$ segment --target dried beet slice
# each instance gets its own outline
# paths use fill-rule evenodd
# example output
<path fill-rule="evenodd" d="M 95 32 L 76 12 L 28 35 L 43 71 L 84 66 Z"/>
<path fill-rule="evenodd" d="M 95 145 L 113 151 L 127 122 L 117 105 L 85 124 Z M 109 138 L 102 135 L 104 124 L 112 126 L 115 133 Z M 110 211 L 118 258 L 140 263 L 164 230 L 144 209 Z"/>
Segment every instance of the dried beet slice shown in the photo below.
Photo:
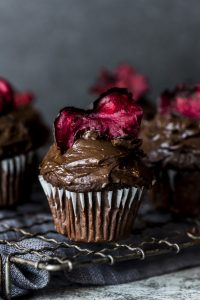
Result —
<path fill-rule="evenodd" d="M 0 114 L 3 114 L 8 112 L 13 108 L 14 102 L 14 91 L 12 87 L 9 82 L 2 78 L 0 78 Z"/>
<path fill-rule="evenodd" d="M 109 140 L 116 138 L 120 138 L 129 136 L 135 138 L 139 135 L 138 134 L 143 113 L 142 109 L 132 98 L 132 94 L 127 91 L 127 89 L 113 88 L 100 96 L 95 102 L 92 110 L 86 110 L 70 107 L 66 107 L 60 111 L 60 112 L 54 123 L 55 129 L 55 135 L 56 143 L 63 153 L 74 144 L 75 140 L 87 131 L 96 131 L 100 137 L 103 137 Z"/>
<path fill-rule="evenodd" d="M 127 64 L 120 64 L 117 68 L 112 71 L 112 72 L 106 69 L 103 69 L 99 74 L 96 84 L 95 84 L 90 88 L 90 92 L 93 94 L 97 95 L 104 92 L 109 89 L 115 87 L 123 88 L 127 88 L 133 95 L 134 99 L 137 101 L 142 98 L 146 94 L 149 89 L 149 84 L 146 78 L 142 75 L 137 72 L 131 65 Z"/>
<path fill-rule="evenodd" d="M 0 78 L 0 113 L 1 115 L 9 112 L 21 106 L 27 105 L 28 104 L 32 102 L 34 98 L 33 94 L 29 92 L 21 92 L 15 91 L 11 84 L 5 79 L 4 78 Z"/>
<path fill-rule="evenodd" d="M 32 93 L 28 91 L 23 91 L 25 92 L 15 92 L 14 97 L 14 103 L 15 107 L 18 107 L 27 105 L 33 102 L 34 98 L 35 98 L 33 94 L 34 93 Z"/>
<path fill-rule="evenodd" d="M 176 114 L 191 118 L 200 118 L 200 85 L 198 84 L 196 85 L 180 85 L 178 86 L 172 91 L 167 90 L 162 93 L 159 100 L 159 112 L 164 115 L 171 114 Z"/>

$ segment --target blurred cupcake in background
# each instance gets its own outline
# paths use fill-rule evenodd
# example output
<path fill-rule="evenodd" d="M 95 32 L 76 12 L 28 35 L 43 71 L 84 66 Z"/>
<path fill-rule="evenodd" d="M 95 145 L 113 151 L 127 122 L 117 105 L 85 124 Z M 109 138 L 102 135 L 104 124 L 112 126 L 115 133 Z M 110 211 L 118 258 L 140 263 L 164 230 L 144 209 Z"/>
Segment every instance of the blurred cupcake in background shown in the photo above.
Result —
<path fill-rule="evenodd" d="M 35 154 L 35 150 L 44 144 L 48 135 L 48 130 L 42 121 L 39 113 L 32 107 L 33 95 L 29 92 L 20 92 L 15 90 L 7 80 L 0 78 L 0 207 L 7 207 L 12 206 L 27 200 L 30 195 L 30 190 L 31 184 L 34 174 L 36 175 Z"/>
<path fill-rule="evenodd" d="M 127 64 L 120 64 L 117 68 L 112 71 L 105 69 L 101 70 L 95 84 L 91 87 L 89 91 L 93 94 L 98 96 L 100 94 L 113 87 L 126 88 L 131 92 L 135 101 L 139 101 L 139 103 L 142 107 L 144 112 L 144 119 L 150 120 L 155 114 L 155 110 L 152 104 L 148 100 L 146 96 L 149 89 L 149 85 L 148 81 L 146 77 L 138 73 L 131 65 Z"/>
<path fill-rule="evenodd" d="M 159 100 L 158 112 L 154 119 L 148 123 L 148 127 L 143 128 L 141 134 L 143 141 L 143 149 L 148 154 L 147 163 L 154 168 L 157 182 L 152 191 L 150 196 L 157 207 L 170 211 L 184 215 L 191 215 L 196 216 L 200 215 L 200 85 L 195 85 L 191 86 L 185 85 L 179 85 L 172 91 L 167 90 L 162 93 Z"/>
<path fill-rule="evenodd" d="M 143 113 L 141 107 L 132 99 L 132 95 L 126 89 L 114 88 L 101 95 L 94 103 L 93 109 L 87 110 L 70 107 L 63 108 L 54 123 L 55 133 L 55 141 L 42 161 L 40 168 L 40 181 L 48 199 L 57 231 L 66 235 L 70 240 L 86 242 L 103 242 L 123 239 L 129 235 L 139 207 L 141 195 L 144 187 L 151 185 L 152 178 L 149 171 L 142 162 L 143 153 L 141 149 L 141 141 L 137 138 Z"/>

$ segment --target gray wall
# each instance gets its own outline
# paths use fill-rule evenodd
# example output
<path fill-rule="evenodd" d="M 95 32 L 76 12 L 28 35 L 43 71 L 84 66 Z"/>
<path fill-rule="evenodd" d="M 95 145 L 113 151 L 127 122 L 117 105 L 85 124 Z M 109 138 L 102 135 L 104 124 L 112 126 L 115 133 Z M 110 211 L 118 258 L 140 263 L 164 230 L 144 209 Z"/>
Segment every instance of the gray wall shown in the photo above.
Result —
<path fill-rule="evenodd" d="M 30 88 L 38 94 L 38 105 L 48 121 L 52 122 L 59 109 L 63 106 L 70 105 L 85 106 L 91 101 L 92 97 L 87 95 L 87 90 L 101 66 L 113 67 L 123 61 L 131 63 L 150 78 L 152 89 L 152 99 L 154 100 L 159 91 L 166 87 L 171 87 L 181 81 L 200 81 L 199 75 L 200 63 L 200 1 L 195 0 L 65 0 L 0 0 L 0 74 L 10 79 L 18 88 Z"/>

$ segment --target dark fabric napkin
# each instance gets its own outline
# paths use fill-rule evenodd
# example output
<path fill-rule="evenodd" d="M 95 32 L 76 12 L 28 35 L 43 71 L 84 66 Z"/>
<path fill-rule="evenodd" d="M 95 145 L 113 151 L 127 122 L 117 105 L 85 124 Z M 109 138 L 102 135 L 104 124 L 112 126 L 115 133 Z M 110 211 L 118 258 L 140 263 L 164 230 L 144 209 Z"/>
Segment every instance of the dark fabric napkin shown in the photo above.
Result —
<path fill-rule="evenodd" d="M 65 277 L 61 274 L 56 283 L 56 288 L 65 285 L 77 284 L 86 285 L 103 285 L 124 283 L 170 272 L 184 268 L 195 266 L 200 264 L 200 247 L 195 247 L 182 251 L 178 255 L 170 254 L 154 257 L 149 257 L 144 260 L 136 260 L 118 263 L 111 266 L 107 264 L 103 265 L 94 265 L 89 267 L 77 268 L 69 272 L 64 272 Z M 0 210 L 0 252 L 3 262 L 3 273 L 5 276 L 5 265 L 8 255 L 21 252 L 20 257 L 38 262 L 41 258 L 34 254 L 23 254 L 23 249 L 27 247 L 34 249 L 48 248 L 49 249 L 41 252 L 52 257 L 56 255 L 61 256 L 70 257 L 76 253 L 76 249 L 72 247 L 68 249 L 59 248 L 56 252 L 51 250 L 52 245 L 35 237 L 17 242 L 20 250 L 4 244 L 1 240 L 18 241 L 21 235 L 16 232 L 6 231 L 5 225 L 23 228 L 29 232 L 28 226 L 34 223 L 36 225 L 31 228 L 31 232 L 39 232 L 43 233 L 47 231 L 53 231 L 47 236 L 54 238 L 61 242 L 69 242 L 65 237 L 54 232 L 54 228 L 48 208 L 45 204 L 46 201 L 39 187 L 39 190 L 36 189 L 32 203 L 20 206 L 16 211 Z M 25 295 L 32 290 L 37 290 L 52 285 L 51 277 L 47 271 L 41 270 L 31 267 L 27 267 L 11 263 L 11 296 L 13 297 Z M 150 214 L 149 218 L 158 223 L 162 223 L 159 227 L 157 226 L 145 229 L 145 235 L 147 238 L 152 236 L 161 238 L 168 237 L 170 241 L 170 232 L 182 228 L 187 225 L 173 223 L 168 216 Z M 139 229 L 126 243 L 137 243 L 141 238 Z M 105 246 L 87 245 L 81 244 L 82 248 L 86 247 L 92 250 L 99 250 Z M 138 224 L 138 228 L 145 227 L 141 220 Z M 165 222 L 169 223 L 165 227 L 163 236 L 163 227 Z M 41 225 L 41 220 L 46 221 Z M 142 213 L 145 214 L 145 206 Z M 3 297 L 3 291 L 1 291 L 1 297 Z M 172 241 L 175 237 L 171 237 Z"/>

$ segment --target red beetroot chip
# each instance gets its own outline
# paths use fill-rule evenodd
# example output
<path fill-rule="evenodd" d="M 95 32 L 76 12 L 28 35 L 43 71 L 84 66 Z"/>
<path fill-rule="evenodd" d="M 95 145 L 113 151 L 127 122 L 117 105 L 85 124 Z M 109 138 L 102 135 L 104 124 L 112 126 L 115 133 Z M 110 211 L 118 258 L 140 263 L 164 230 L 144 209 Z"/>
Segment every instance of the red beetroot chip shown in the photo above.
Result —
<path fill-rule="evenodd" d="M 200 84 L 195 85 L 191 86 L 185 85 L 180 85 L 178 86 L 172 91 L 167 90 L 162 93 L 159 100 L 159 112 L 164 115 L 169 114 L 178 114 L 186 117 L 193 118 L 200 118 Z"/>
<path fill-rule="evenodd" d="M 21 106 L 23 106 L 28 104 L 33 101 L 34 95 L 29 92 L 19 92 L 15 91 L 11 84 L 6 80 L 2 78 L 0 78 L 0 114 L 4 114 L 9 112 Z"/>
<path fill-rule="evenodd" d="M 24 106 L 29 104 L 33 101 L 35 97 L 34 97 L 33 93 L 32 93 L 28 91 L 23 91 L 25 92 L 15 92 L 14 97 L 14 101 L 15 107 L 17 107 Z"/>
<path fill-rule="evenodd" d="M 92 110 L 86 110 L 70 107 L 66 107 L 60 111 L 60 112 L 54 123 L 55 129 L 55 136 L 56 142 L 61 151 L 64 152 L 74 144 L 75 140 L 87 131 L 96 131 L 100 137 L 103 137 L 109 140 L 116 138 L 121 138 L 129 136 L 137 138 L 143 113 L 143 112 L 141 107 L 132 99 L 132 94 L 125 89 L 113 88 L 103 94 L 94 102 L 94 106 Z"/>
<path fill-rule="evenodd" d="M 6 113 L 11 110 L 14 104 L 14 91 L 11 85 L 5 79 L 1 78 L 0 79 L 0 114 Z"/>
<path fill-rule="evenodd" d="M 113 87 L 127 88 L 133 95 L 134 99 L 137 101 L 146 94 L 146 93 L 149 89 L 149 85 L 147 80 L 144 76 L 140 74 L 131 66 L 127 64 L 121 64 L 112 72 L 109 71 L 105 69 L 101 71 L 96 84 L 91 87 L 90 92 L 96 95 L 98 95 Z"/>

